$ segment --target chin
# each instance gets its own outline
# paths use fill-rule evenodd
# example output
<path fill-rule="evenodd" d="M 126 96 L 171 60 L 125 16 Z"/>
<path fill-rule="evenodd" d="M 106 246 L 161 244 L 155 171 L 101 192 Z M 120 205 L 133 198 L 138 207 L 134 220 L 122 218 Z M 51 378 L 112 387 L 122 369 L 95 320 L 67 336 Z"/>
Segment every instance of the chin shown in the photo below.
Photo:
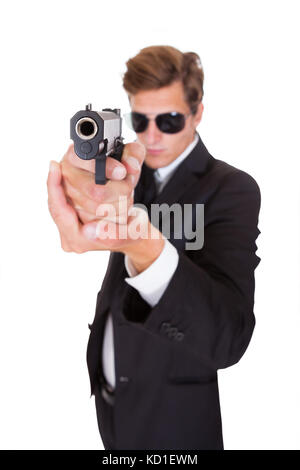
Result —
<path fill-rule="evenodd" d="M 156 169 L 161 167 L 166 166 L 170 163 L 168 160 L 168 158 L 161 155 L 155 155 L 147 154 L 145 158 L 145 163 L 150 167 Z"/>
<path fill-rule="evenodd" d="M 165 163 L 163 163 L 163 159 L 159 158 L 161 157 L 154 156 L 150 155 L 152 156 L 146 156 L 145 161 L 146 165 L 151 168 L 155 169 L 160 168 L 160 167 L 165 165 Z"/>

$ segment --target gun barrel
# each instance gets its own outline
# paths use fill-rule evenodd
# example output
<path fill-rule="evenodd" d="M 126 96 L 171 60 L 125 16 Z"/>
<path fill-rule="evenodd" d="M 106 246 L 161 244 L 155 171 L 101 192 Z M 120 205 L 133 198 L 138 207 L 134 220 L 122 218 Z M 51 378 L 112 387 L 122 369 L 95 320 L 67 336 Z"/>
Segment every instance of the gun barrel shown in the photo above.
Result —
<path fill-rule="evenodd" d="M 83 117 L 77 121 L 75 129 L 76 133 L 80 139 L 85 140 L 89 140 L 93 138 L 97 134 L 98 128 L 97 124 L 95 120 L 89 117 Z"/>

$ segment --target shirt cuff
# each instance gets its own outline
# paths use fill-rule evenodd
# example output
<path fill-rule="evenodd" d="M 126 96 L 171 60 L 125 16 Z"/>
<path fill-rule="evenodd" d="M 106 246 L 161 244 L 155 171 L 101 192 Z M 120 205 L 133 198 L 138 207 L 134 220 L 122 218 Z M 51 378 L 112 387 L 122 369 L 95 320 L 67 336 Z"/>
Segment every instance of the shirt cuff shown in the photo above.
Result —
<path fill-rule="evenodd" d="M 158 303 L 169 283 L 178 265 L 179 256 L 176 248 L 165 238 L 164 248 L 158 258 L 144 271 L 138 274 L 132 263 L 126 254 L 124 258 L 125 267 L 130 277 L 126 277 L 125 280 L 128 284 L 137 289 L 142 298 L 153 307 Z"/>

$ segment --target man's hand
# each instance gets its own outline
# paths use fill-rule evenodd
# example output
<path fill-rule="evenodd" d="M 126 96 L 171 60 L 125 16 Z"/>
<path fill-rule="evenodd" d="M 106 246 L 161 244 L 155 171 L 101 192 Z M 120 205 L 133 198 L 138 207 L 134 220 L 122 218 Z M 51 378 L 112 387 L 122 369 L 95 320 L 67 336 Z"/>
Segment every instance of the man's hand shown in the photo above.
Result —
<path fill-rule="evenodd" d="M 67 201 L 77 212 L 79 219 L 84 223 L 99 219 L 115 221 L 123 224 L 127 222 L 127 210 L 133 205 L 133 191 L 139 179 L 141 169 L 145 156 L 145 149 L 139 142 L 134 142 L 125 145 L 122 156 L 121 162 L 111 157 L 107 157 L 106 164 L 106 177 L 110 180 L 104 185 L 99 185 L 95 184 L 95 160 L 83 160 L 78 157 L 74 151 L 74 144 L 72 143 L 69 147 L 61 162 L 62 176 L 63 176 L 62 183 Z M 113 219 L 107 215 L 106 218 L 101 209 L 102 204 L 110 204 L 115 211 L 116 217 Z M 118 203 L 122 200 L 122 204 Z"/>
<path fill-rule="evenodd" d="M 84 224 L 79 220 L 78 215 L 73 205 L 68 202 L 63 185 L 62 164 L 52 160 L 47 180 L 48 196 L 48 207 L 51 215 L 59 231 L 62 249 L 67 252 L 83 253 L 88 251 L 103 250 L 118 251 L 128 255 L 138 271 L 141 272 L 151 265 L 160 254 L 164 246 L 164 238 L 160 231 L 151 224 L 148 218 L 148 214 L 143 209 L 132 207 L 125 211 L 127 221 L 122 224 L 117 221 L 107 221 L 105 217 L 95 218 L 94 214 L 90 213 L 92 221 Z M 112 191 L 112 185 L 123 183 L 125 181 L 111 181 L 111 188 L 100 187 L 98 195 L 98 187 L 91 178 L 95 174 L 84 169 L 74 168 L 70 164 L 68 168 L 75 181 L 86 178 L 84 183 L 87 193 L 96 190 L 96 197 L 102 200 L 111 197 L 114 204 L 116 197 Z M 140 174 L 139 169 L 130 168 L 130 160 L 125 158 L 123 162 L 126 167 L 127 177 L 133 176 L 134 181 L 125 183 L 131 186 L 130 191 L 135 186 Z M 93 199 L 86 196 L 76 195 L 80 199 L 82 204 L 93 204 Z M 108 168 L 107 174 L 109 175 L 113 168 Z M 85 166 L 93 162 L 82 162 Z M 84 209 L 84 215 L 89 213 Z M 72 159 L 72 149 L 69 149 L 71 153 Z M 91 211 L 95 210 L 93 205 Z M 116 166 L 120 166 L 118 161 Z M 124 185 L 120 188 L 124 190 Z"/>
<path fill-rule="evenodd" d="M 162 251 L 165 243 L 162 233 L 151 224 L 145 210 L 131 206 L 133 202 L 132 192 L 140 176 L 140 170 L 145 154 L 139 143 L 126 144 L 122 157 L 121 163 L 111 158 L 107 158 L 106 178 L 115 178 L 104 185 L 96 185 L 94 181 L 95 161 L 84 161 L 76 157 L 72 144 L 69 148 L 61 163 L 53 161 L 51 163 L 47 181 L 48 195 L 48 207 L 51 215 L 59 231 L 62 249 L 68 252 L 83 253 L 88 251 L 103 250 L 117 251 L 128 255 L 138 272 L 142 272 L 155 261 Z M 115 216 L 101 212 L 104 206 L 109 204 L 116 212 Z M 114 168 L 125 168 L 125 178 L 115 177 Z M 120 194 L 129 203 L 128 207 L 118 208 Z M 132 164 L 132 156 L 138 160 L 139 165 Z M 63 182 L 63 167 L 66 177 Z"/>

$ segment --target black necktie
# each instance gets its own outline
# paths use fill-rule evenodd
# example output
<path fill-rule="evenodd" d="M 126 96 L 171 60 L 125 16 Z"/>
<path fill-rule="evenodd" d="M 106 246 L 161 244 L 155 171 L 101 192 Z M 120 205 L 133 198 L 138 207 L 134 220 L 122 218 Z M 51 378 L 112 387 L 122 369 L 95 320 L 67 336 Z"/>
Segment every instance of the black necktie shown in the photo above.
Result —
<path fill-rule="evenodd" d="M 142 198 L 141 202 L 147 207 L 149 213 L 150 208 L 150 204 L 152 203 L 155 198 L 157 194 L 157 191 L 155 179 L 154 175 L 155 169 L 150 168 L 145 165 L 142 183 L 143 187 L 142 188 Z"/>

